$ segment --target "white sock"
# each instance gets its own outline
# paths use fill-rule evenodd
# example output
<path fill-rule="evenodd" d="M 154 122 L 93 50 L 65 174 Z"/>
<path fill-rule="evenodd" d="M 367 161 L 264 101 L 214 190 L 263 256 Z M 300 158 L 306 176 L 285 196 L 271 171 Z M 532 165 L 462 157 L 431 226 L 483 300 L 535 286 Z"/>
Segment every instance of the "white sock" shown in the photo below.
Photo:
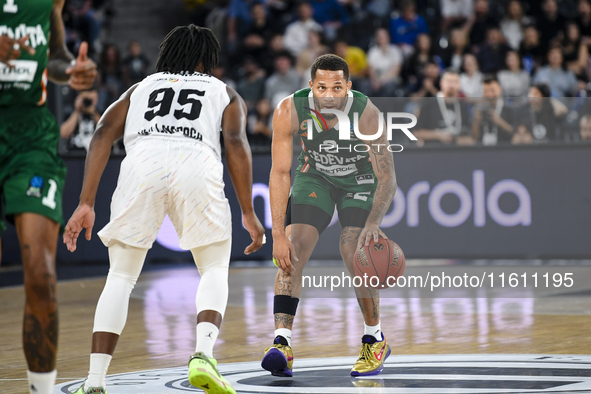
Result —
<path fill-rule="evenodd" d="M 84 391 L 92 387 L 101 387 L 106 388 L 105 378 L 112 358 L 112 355 L 101 353 L 91 353 L 90 358 L 90 366 L 88 378 L 85 384 Z"/>
<path fill-rule="evenodd" d="M 212 323 L 208 322 L 203 322 L 196 325 L 196 345 L 195 352 L 203 352 L 207 357 L 212 358 L 213 356 L 213 349 L 219 333 L 219 328 Z"/>
<path fill-rule="evenodd" d="M 377 325 L 373 326 L 368 326 L 368 325 L 364 323 L 364 335 L 371 335 L 375 337 L 377 341 L 382 341 L 383 337 L 381 331 L 381 320 Z"/>
<path fill-rule="evenodd" d="M 57 373 L 56 369 L 50 372 L 32 372 L 27 370 L 27 373 L 29 385 L 29 394 L 53 394 Z"/>
<path fill-rule="evenodd" d="M 291 346 L 291 340 L 292 330 L 285 328 L 275 329 L 275 337 L 280 336 L 284 337 L 287 341 L 288 342 L 288 346 Z"/>

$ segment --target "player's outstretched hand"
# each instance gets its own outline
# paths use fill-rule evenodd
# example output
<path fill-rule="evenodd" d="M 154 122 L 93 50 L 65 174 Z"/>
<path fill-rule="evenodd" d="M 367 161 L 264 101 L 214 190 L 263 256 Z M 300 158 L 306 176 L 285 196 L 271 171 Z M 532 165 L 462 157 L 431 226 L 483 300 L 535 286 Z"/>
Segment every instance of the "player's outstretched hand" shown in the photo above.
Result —
<path fill-rule="evenodd" d="M 260 249 L 264 242 L 265 230 L 254 212 L 250 214 L 243 215 L 242 221 L 244 226 L 251 236 L 252 242 L 244 251 L 245 254 L 250 254 Z"/>
<path fill-rule="evenodd" d="M 287 273 L 291 272 L 292 265 L 291 260 L 299 261 L 292 247 L 291 241 L 286 234 L 281 234 L 273 237 L 273 257 L 275 261 L 277 266 L 282 270 Z"/>
<path fill-rule="evenodd" d="M 366 225 L 361 232 L 358 240 L 357 249 L 361 249 L 363 245 L 368 246 L 371 239 L 373 236 L 374 242 L 378 241 L 379 235 L 386 239 L 388 238 L 382 231 L 377 224 L 366 224 Z"/>
<path fill-rule="evenodd" d="M 88 45 L 85 41 L 80 44 L 79 52 L 74 64 L 66 69 L 66 74 L 71 75 L 68 82 L 71 88 L 78 90 L 88 89 L 92 87 L 94 80 L 97 75 L 97 68 L 95 63 L 87 57 L 88 51 Z"/>
<path fill-rule="evenodd" d="M 64 231 L 63 240 L 70 252 L 74 252 L 76 249 L 76 242 L 83 228 L 86 229 L 85 235 L 87 240 L 90 240 L 95 219 L 95 215 L 94 208 L 88 205 L 80 204 L 72 215 L 67 224 Z"/>
<path fill-rule="evenodd" d="M 6 35 L 2 35 L 0 38 L 0 62 L 4 63 L 11 67 L 11 66 L 8 62 L 11 60 L 19 58 L 21 54 L 21 49 L 23 49 L 33 56 L 35 53 L 35 49 L 34 49 L 25 43 L 30 39 L 28 35 L 15 40 Z"/>

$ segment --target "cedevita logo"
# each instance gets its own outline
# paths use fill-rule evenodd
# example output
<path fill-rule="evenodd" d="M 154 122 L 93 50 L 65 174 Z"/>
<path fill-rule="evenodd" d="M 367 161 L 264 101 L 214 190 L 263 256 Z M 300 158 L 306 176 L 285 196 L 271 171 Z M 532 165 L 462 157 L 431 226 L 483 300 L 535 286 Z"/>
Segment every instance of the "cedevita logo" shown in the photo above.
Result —
<path fill-rule="evenodd" d="M 379 112 L 378 121 L 378 129 L 375 134 L 370 135 L 362 134 L 359 129 L 359 114 L 355 112 L 353 115 L 353 124 L 351 124 L 349 117 L 342 111 L 335 109 L 321 109 L 320 112 L 307 107 L 304 107 L 312 112 L 309 114 L 316 122 L 320 130 L 328 130 L 327 122 L 321 114 L 333 114 L 338 118 L 339 140 L 348 141 L 352 140 L 352 134 L 358 139 L 364 141 L 373 141 L 379 138 L 384 133 L 384 118 L 386 118 L 387 139 L 391 141 L 394 130 L 401 130 L 411 141 L 417 141 L 417 138 L 408 130 L 417 125 L 417 119 L 414 114 L 401 112 L 391 112 L 385 113 Z M 333 140 L 324 143 L 319 146 L 320 152 L 337 153 L 343 150 L 358 152 L 367 152 L 374 147 L 379 151 L 382 149 L 386 149 L 391 152 L 402 152 L 403 146 L 399 144 L 365 144 L 363 143 L 351 145 L 341 146 Z M 308 125 L 307 139 L 313 140 L 313 128 Z M 410 119 L 409 123 L 394 123 L 394 119 Z"/>

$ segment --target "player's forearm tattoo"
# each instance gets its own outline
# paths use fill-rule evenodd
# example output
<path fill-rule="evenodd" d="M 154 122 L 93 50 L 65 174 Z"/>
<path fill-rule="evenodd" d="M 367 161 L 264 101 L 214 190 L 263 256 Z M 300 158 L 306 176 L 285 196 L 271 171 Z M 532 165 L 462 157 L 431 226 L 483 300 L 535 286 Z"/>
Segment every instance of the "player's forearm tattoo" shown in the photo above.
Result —
<path fill-rule="evenodd" d="M 392 155 L 382 144 L 380 140 L 380 144 L 372 145 L 372 161 L 374 162 L 376 174 L 378 178 L 387 179 L 392 180 L 388 182 L 378 182 L 371 211 L 368 218 L 368 222 L 380 224 L 393 199 L 397 187 L 395 181 L 393 159 Z"/>
<path fill-rule="evenodd" d="M 58 333 L 58 318 L 56 312 L 49 312 L 47 324 L 44 327 L 36 316 L 31 313 L 25 313 L 23 325 L 23 345 L 25 356 L 31 371 L 42 372 L 48 372 L 55 369 L 55 358 L 57 349 Z"/>
<path fill-rule="evenodd" d="M 274 316 L 275 323 L 275 327 L 276 329 L 281 328 L 286 328 L 291 329 L 293 325 L 294 317 L 296 316 L 292 315 L 283 313 L 276 313 Z"/>

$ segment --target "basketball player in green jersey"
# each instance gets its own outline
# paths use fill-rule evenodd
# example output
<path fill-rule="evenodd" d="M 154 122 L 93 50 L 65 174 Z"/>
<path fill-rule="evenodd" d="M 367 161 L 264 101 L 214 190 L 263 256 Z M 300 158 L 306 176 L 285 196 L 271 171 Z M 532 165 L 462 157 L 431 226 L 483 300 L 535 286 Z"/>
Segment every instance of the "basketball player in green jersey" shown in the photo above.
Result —
<path fill-rule="evenodd" d="M 372 238 L 385 237 L 379 226 L 394 197 L 396 181 L 392 154 L 386 148 L 389 144 L 385 132 L 375 140 L 369 140 L 379 129 L 379 112 L 366 96 L 351 89 L 348 64 L 336 55 L 325 55 L 316 59 L 311 69 L 310 88 L 298 91 L 281 102 L 275 110 L 273 121 L 272 167 L 270 178 L 271 209 L 273 221 L 273 256 L 279 268 L 276 279 L 274 303 L 275 337 L 273 345 L 265 351 L 261 366 L 276 376 L 292 376 L 293 354 L 291 347 L 291 331 L 301 292 L 302 270 L 310 257 L 321 233 L 328 227 L 336 205 L 342 229 L 340 251 L 347 270 L 353 275 L 353 258 L 355 251 Z M 375 375 L 382 371 L 384 362 L 391 351 L 381 331 L 379 316 L 379 293 L 375 289 L 355 288 L 365 327 L 360 355 L 351 372 L 352 376 Z M 345 113 L 353 125 L 354 114 L 359 115 L 359 132 L 368 136 L 367 141 L 357 139 L 352 134 L 349 140 L 339 138 L 338 120 L 335 114 L 321 113 L 323 109 L 336 109 Z M 290 196 L 290 179 L 293 133 L 300 136 L 303 149 L 295 174 L 292 191 Z"/>
<path fill-rule="evenodd" d="M 65 46 L 65 30 L 61 14 L 65 0 L 1 0 L 0 5 L 0 200 L 4 201 L 0 209 L 0 233 L 5 228 L 4 217 L 15 224 L 21 247 L 26 298 L 23 329 L 23 347 L 28 366 L 29 391 L 38 394 L 53 393 L 56 374 L 55 367 L 58 336 L 58 321 L 55 289 L 56 285 L 55 258 L 58 234 L 62 218 L 62 192 L 67 171 L 57 152 L 59 127 L 45 104 L 47 96 L 47 80 L 68 84 L 75 89 L 88 89 L 96 77 L 96 65 L 86 57 L 88 48 L 86 42 L 81 45 L 78 58 L 74 59 Z"/>

